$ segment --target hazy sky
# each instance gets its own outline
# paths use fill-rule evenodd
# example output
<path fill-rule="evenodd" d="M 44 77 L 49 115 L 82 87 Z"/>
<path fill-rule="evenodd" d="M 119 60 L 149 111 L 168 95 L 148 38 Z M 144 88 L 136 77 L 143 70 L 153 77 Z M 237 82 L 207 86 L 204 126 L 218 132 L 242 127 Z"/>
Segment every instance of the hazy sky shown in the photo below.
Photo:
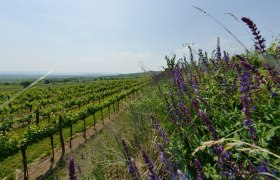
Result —
<path fill-rule="evenodd" d="M 125 73 L 142 71 L 141 64 L 152 70 L 160 70 L 161 66 L 165 65 L 164 56 L 174 52 L 180 57 L 188 53 L 182 44 L 186 43 L 193 44 L 195 48 L 201 48 L 210 52 L 216 47 L 216 37 L 220 37 L 222 50 L 228 50 L 232 53 L 244 51 L 240 45 L 222 28 L 211 19 L 192 7 L 197 6 L 205 10 L 218 19 L 234 33 L 249 49 L 253 46 L 248 35 L 237 21 L 225 13 L 229 12 L 234 14 L 238 17 L 246 16 L 251 18 L 257 25 L 262 34 L 267 40 L 267 44 L 271 42 L 272 36 L 276 37 L 280 31 L 279 10 L 280 0 L 231 0 L 110 0 L 0 0 L 0 72 L 9 71 L 47 71 L 52 68 L 56 68 L 56 72 L 88 72 L 93 73 L 106 72 Z"/>

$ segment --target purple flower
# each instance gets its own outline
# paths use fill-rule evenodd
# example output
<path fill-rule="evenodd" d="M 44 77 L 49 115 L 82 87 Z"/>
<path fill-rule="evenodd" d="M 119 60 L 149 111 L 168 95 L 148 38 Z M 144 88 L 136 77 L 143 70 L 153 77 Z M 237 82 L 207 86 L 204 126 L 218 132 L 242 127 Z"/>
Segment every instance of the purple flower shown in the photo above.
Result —
<path fill-rule="evenodd" d="M 187 87 L 184 81 L 183 75 L 182 74 L 179 68 L 178 67 L 175 71 L 175 76 L 174 76 L 176 84 L 178 88 L 182 88 L 185 93 L 187 93 Z"/>
<path fill-rule="evenodd" d="M 155 117 L 152 113 L 151 116 L 151 117 L 153 124 L 153 128 L 155 128 L 158 132 L 161 138 L 162 136 L 163 140 L 167 143 L 165 144 L 169 144 L 169 140 L 170 141 L 168 136 L 161 126 L 158 120 L 157 121 Z"/>
<path fill-rule="evenodd" d="M 224 55 L 223 59 L 224 59 L 225 62 L 228 62 L 229 60 L 229 54 L 225 51 L 223 51 Z"/>
<path fill-rule="evenodd" d="M 199 104 L 197 100 L 193 99 L 191 99 L 191 105 L 195 111 L 199 111 Z"/>
<path fill-rule="evenodd" d="M 216 72 L 217 68 L 217 66 L 215 60 L 211 59 L 210 60 L 212 63 L 213 67 L 213 71 Z"/>
<path fill-rule="evenodd" d="M 75 170 L 74 159 L 71 155 L 69 162 L 68 171 L 69 169 L 69 176 L 70 180 L 77 180 L 77 177 L 75 175 Z"/>
<path fill-rule="evenodd" d="M 160 142 L 158 145 L 160 153 L 160 159 L 163 164 L 164 162 L 165 168 L 165 169 L 171 180 L 172 179 L 173 179 L 174 176 L 172 168 L 172 165 L 167 154 L 164 149 L 162 144 Z"/>
<path fill-rule="evenodd" d="M 158 180 L 158 178 L 155 170 L 154 167 L 153 163 L 149 160 L 148 156 L 145 151 L 146 150 L 142 149 L 142 155 L 145 163 L 148 168 L 149 172 L 150 170 L 149 179 L 154 180 Z"/>
<path fill-rule="evenodd" d="M 243 122 L 244 125 L 247 129 L 248 127 L 249 137 L 252 138 L 255 142 L 256 138 L 256 128 L 254 126 L 252 119 L 250 117 L 250 111 L 249 102 L 247 97 L 246 94 L 242 94 L 242 98 L 241 96 L 243 106 L 243 110 L 245 117 L 244 121 Z"/>
<path fill-rule="evenodd" d="M 246 23 L 249 28 L 251 29 L 252 33 L 255 38 L 255 48 L 256 50 L 261 52 L 264 53 L 265 51 L 265 43 L 264 45 L 265 39 L 261 37 L 260 33 L 261 32 L 257 30 L 256 24 L 254 24 L 252 20 L 246 17 L 241 17 L 242 21 Z"/>
<path fill-rule="evenodd" d="M 240 91 L 244 93 L 244 92 L 248 92 L 250 90 L 250 86 L 249 77 L 250 76 L 247 70 L 245 70 L 247 69 L 243 67 L 242 70 L 242 74 L 240 78 Z"/>
<path fill-rule="evenodd" d="M 186 118 L 189 124 L 190 122 L 191 124 L 191 114 L 189 113 L 191 113 L 189 108 L 184 105 L 186 104 L 180 104 L 180 108 L 184 116 L 184 118 Z"/>
<path fill-rule="evenodd" d="M 217 49 L 216 56 L 219 61 L 221 58 L 221 53 L 220 44 L 220 40 L 218 36 L 217 41 Z"/>
<path fill-rule="evenodd" d="M 138 178 L 138 170 L 135 164 L 135 163 L 131 157 L 129 153 L 128 147 L 124 139 L 122 137 L 121 142 L 122 140 L 122 144 L 124 148 L 124 154 L 125 154 L 128 166 L 128 172 L 132 175 L 134 180 L 137 180 Z"/>
<path fill-rule="evenodd" d="M 263 172 L 269 172 L 269 170 L 266 164 L 266 162 L 265 164 L 262 160 L 262 162 L 260 162 L 258 167 L 256 168 L 258 168 L 258 172 L 262 173 Z"/>
<path fill-rule="evenodd" d="M 207 126 L 213 140 L 214 138 L 214 140 L 217 139 L 216 133 L 214 128 L 212 124 L 206 114 L 203 110 L 199 109 L 199 115 L 200 117 Z"/>
<path fill-rule="evenodd" d="M 197 158 L 195 158 L 194 163 L 196 168 L 197 180 L 203 180 L 203 175 L 204 177 L 203 170 L 201 164 Z"/>
<path fill-rule="evenodd" d="M 182 115 L 180 111 L 177 107 L 177 102 L 176 104 L 175 98 L 172 92 L 170 92 L 170 96 L 173 108 L 175 112 L 176 118 L 178 120 L 182 119 L 181 118 L 181 114 Z"/>

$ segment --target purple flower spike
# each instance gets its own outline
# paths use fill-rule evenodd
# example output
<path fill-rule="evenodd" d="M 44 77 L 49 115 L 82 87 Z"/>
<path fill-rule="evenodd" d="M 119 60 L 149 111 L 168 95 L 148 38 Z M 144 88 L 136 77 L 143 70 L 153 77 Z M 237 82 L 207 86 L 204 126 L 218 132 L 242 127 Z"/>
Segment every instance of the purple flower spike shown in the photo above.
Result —
<path fill-rule="evenodd" d="M 197 158 L 195 158 L 194 162 L 196 169 L 197 176 L 197 180 L 203 180 L 203 175 L 204 177 L 203 170 L 201 164 Z"/>
<path fill-rule="evenodd" d="M 157 130 L 161 138 L 162 136 L 163 140 L 167 143 L 165 144 L 169 144 L 169 140 L 170 141 L 168 136 L 164 130 L 161 126 L 159 122 L 152 113 L 151 116 L 151 118 L 153 122 L 153 123 L 152 127 Z"/>
<path fill-rule="evenodd" d="M 246 68 L 245 69 L 243 66 L 242 71 L 243 72 L 240 79 L 240 91 L 244 93 L 245 92 L 251 91 L 250 90 L 251 88 L 250 87 L 249 77 L 250 79 L 249 75 L 250 76 Z"/>
<path fill-rule="evenodd" d="M 269 172 L 269 170 L 266 164 L 267 163 L 261 162 L 260 162 L 258 167 L 257 167 L 259 172 Z"/>
<path fill-rule="evenodd" d="M 223 59 L 224 59 L 225 62 L 228 62 L 229 60 L 229 54 L 225 51 L 223 51 L 224 55 Z"/>
<path fill-rule="evenodd" d="M 68 171 L 69 169 L 69 176 L 70 180 L 77 180 L 77 177 L 75 175 L 75 170 L 74 159 L 71 155 L 69 162 Z"/>
<path fill-rule="evenodd" d="M 209 119 L 206 114 L 203 110 L 199 109 L 199 115 L 200 117 L 207 126 L 213 140 L 214 138 L 214 140 L 217 139 L 215 130 Z"/>
<path fill-rule="evenodd" d="M 255 38 L 255 48 L 258 52 L 259 51 L 263 53 L 265 52 L 265 43 L 264 45 L 265 39 L 261 37 L 260 32 L 260 30 L 259 32 L 256 26 L 256 24 L 254 24 L 252 20 L 246 17 L 241 17 L 242 21 L 246 23 L 249 28 L 251 29 L 252 33 Z"/>
<path fill-rule="evenodd" d="M 243 107 L 243 111 L 245 116 L 244 122 L 243 123 L 246 128 L 248 128 L 249 137 L 251 137 L 255 142 L 256 138 L 256 128 L 254 126 L 252 119 L 250 117 L 250 109 L 249 105 L 248 101 L 249 102 L 247 97 L 246 94 L 243 94 L 241 98 L 242 100 Z"/>
<path fill-rule="evenodd" d="M 132 175 L 134 180 L 137 180 L 138 178 L 138 170 L 133 159 L 131 157 L 129 153 L 128 147 L 124 139 L 122 138 L 121 140 L 124 148 L 124 152 L 127 160 L 128 168 L 128 172 Z"/>
<path fill-rule="evenodd" d="M 148 156 L 145 151 L 146 150 L 142 149 L 142 155 L 147 167 L 148 167 L 149 171 L 150 171 L 149 178 L 149 179 L 154 180 L 158 180 L 156 172 L 154 168 L 154 167 L 153 163 L 149 160 Z"/>
<path fill-rule="evenodd" d="M 191 99 L 191 106 L 195 109 L 193 110 L 199 111 L 199 104 L 197 100 L 193 99 Z"/>
<path fill-rule="evenodd" d="M 216 56 L 219 61 L 221 58 L 221 53 L 220 44 L 220 40 L 218 36 L 217 41 L 217 49 Z"/>

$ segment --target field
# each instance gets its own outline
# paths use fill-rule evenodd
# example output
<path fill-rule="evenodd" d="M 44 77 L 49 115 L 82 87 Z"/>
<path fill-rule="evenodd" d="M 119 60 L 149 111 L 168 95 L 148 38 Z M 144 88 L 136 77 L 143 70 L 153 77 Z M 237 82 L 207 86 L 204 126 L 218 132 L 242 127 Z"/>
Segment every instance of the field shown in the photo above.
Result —
<path fill-rule="evenodd" d="M 87 127 L 91 126 L 95 127 L 96 124 L 115 113 L 119 112 L 124 101 L 128 101 L 135 96 L 138 90 L 146 84 L 146 78 L 117 77 L 113 80 L 101 80 L 95 79 L 84 81 L 80 83 L 74 82 L 64 82 L 48 85 L 44 83 L 40 83 L 22 93 L 23 89 L 19 84 L 1 85 L 1 104 L 8 102 L 1 110 L 1 122 L 0 126 L 1 132 L 1 156 L 0 177 L 3 178 L 7 176 L 13 177 L 18 169 L 23 170 L 27 173 L 27 165 L 38 159 L 51 155 L 50 161 L 54 161 L 54 151 L 55 147 L 64 147 L 64 141 L 71 141 L 77 132 L 83 132 L 85 139 Z M 12 100 L 11 97 L 17 96 L 19 94 L 17 99 Z M 64 153 L 63 151 L 60 159 L 63 159 Z"/>

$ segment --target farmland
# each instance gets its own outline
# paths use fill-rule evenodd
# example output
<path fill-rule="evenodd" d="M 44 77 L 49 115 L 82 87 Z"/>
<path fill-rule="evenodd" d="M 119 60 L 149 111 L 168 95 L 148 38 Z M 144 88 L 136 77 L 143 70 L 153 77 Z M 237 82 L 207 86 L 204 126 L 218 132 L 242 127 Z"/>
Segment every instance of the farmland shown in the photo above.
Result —
<path fill-rule="evenodd" d="M 54 155 L 54 148 L 58 146 L 64 147 L 64 139 L 71 141 L 76 132 L 82 131 L 86 139 L 86 128 L 89 126 L 94 126 L 97 122 L 101 121 L 108 116 L 119 111 L 122 101 L 127 100 L 133 96 L 136 96 L 138 90 L 146 84 L 145 78 L 120 78 L 116 80 L 92 80 L 92 82 L 82 83 L 67 83 L 57 84 L 51 87 L 43 84 L 32 87 L 26 92 L 22 93 L 17 99 L 10 101 L 12 97 L 21 92 L 22 88 L 14 85 L 14 89 L 2 91 L 1 98 L 1 104 L 8 101 L 9 103 L 4 106 L 1 110 L 1 165 L 1 178 L 14 173 L 17 168 L 25 167 L 27 176 L 27 163 L 31 163 L 34 159 L 41 158 L 52 153 L 51 161 L 53 161 Z M 61 159 L 63 158 L 65 149 L 63 147 Z M 23 159 L 23 165 L 20 159 Z"/>

